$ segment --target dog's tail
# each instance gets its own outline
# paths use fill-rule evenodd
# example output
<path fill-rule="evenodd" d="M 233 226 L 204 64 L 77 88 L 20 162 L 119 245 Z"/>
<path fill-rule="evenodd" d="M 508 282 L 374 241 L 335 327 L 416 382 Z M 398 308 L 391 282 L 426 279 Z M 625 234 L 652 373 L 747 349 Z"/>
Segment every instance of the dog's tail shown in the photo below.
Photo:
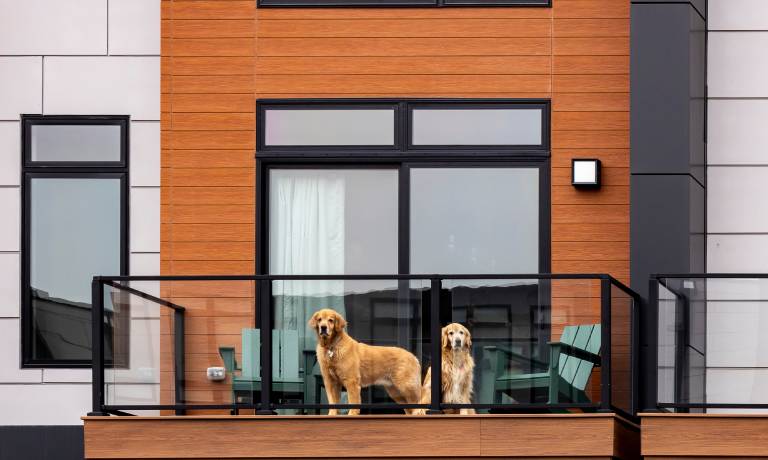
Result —
<path fill-rule="evenodd" d="M 421 390 L 421 397 L 419 403 L 422 404 L 429 404 L 431 401 L 431 367 L 429 367 L 424 378 Z"/>

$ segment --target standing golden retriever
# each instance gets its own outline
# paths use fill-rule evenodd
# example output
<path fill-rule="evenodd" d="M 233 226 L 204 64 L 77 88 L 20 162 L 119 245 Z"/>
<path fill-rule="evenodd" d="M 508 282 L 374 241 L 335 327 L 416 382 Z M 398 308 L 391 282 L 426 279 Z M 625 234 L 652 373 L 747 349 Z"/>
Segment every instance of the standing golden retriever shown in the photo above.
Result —
<path fill-rule="evenodd" d="M 328 398 L 329 405 L 339 403 L 342 386 L 347 389 L 349 404 L 359 404 L 361 400 L 361 389 L 375 384 L 384 387 L 388 394 L 395 402 L 403 404 L 418 404 L 421 391 L 420 377 L 421 369 L 418 359 L 411 353 L 401 348 L 395 347 L 372 346 L 358 342 L 345 332 L 346 321 L 339 313 L 330 309 L 323 309 L 316 312 L 309 321 L 309 327 L 315 330 L 317 337 L 316 352 Z M 359 415 L 360 409 L 350 409 L 349 415 Z M 330 409 L 328 415 L 338 415 L 338 409 Z M 414 413 L 415 409 L 405 409 L 406 414 Z"/>
<path fill-rule="evenodd" d="M 459 323 L 452 323 L 442 328 L 441 338 L 442 346 L 442 376 L 441 380 L 442 392 L 442 402 L 450 404 L 470 404 L 472 400 L 474 361 L 471 355 L 471 335 L 468 329 Z M 423 404 L 429 404 L 431 400 L 431 366 L 427 371 L 423 384 L 421 402 Z M 461 408 L 457 413 L 464 414 L 474 414 L 476 410 L 469 408 Z M 446 409 L 444 413 L 456 413 L 457 409 Z"/>

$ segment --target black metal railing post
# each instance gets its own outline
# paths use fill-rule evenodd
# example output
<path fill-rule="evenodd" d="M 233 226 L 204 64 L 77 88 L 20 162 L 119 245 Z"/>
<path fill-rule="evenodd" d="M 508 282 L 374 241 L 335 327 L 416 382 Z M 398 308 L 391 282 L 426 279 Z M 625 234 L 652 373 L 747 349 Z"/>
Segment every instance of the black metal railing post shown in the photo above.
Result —
<path fill-rule="evenodd" d="M 104 393 L 104 326 L 104 286 L 97 275 L 91 282 L 92 298 L 91 312 L 92 317 L 92 411 L 87 414 L 90 416 L 105 416 L 109 414 L 103 410 L 105 402 Z"/>
<path fill-rule="evenodd" d="M 442 399 L 442 388 L 441 384 L 442 364 L 442 352 L 441 335 L 440 312 L 441 282 L 440 278 L 431 278 L 430 289 L 430 337 L 431 359 L 431 396 L 430 407 L 427 412 L 429 414 L 438 414 L 442 413 L 440 406 Z"/>
<path fill-rule="evenodd" d="M 611 399 L 612 393 L 611 370 L 611 286 L 610 279 L 606 277 L 600 278 L 601 302 L 601 341 L 602 345 L 601 374 L 601 394 L 600 411 L 604 411 L 608 412 L 612 411 L 612 403 Z"/>
<path fill-rule="evenodd" d="M 185 404 L 185 333 L 184 310 L 178 309 L 174 309 L 174 362 L 175 384 L 174 388 L 176 405 Z M 176 415 L 185 415 L 187 410 L 181 409 L 177 409 L 175 412 Z"/>
<path fill-rule="evenodd" d="M 277 413 L 271 409 L 272 364 L 272 348 L 271 287 L 272 282 L 269 280 L 258 280 L 258 289 L 257 314 L 259 319 L 260 337 L 261 387 L 259 408 L 256 413 L 259 415 L 274 415 Z"/>
<path fill-rule="evenodd" d="M 649 281 L 649 291 L 648 308 L 645 316 L 647 320 L 647 324 L 641 326 L 641 332 L 642 336 L 647 338 L 648 342 L 648 349 L 643 355 L 645 360 L 642 365 L 644 370 L 652 375 L 657 375 L 659 367 L 659 329 L 658 325 L 659 317 L 659 280 L 652 276 Z M 648 387 L 648 392 L 644 396 L 646 399 L 643 409 L 644 412 L 655 412 L 659 411 L 658 405 L 659 401 L 658 394 L 658 378 L 646 379 Z"/>

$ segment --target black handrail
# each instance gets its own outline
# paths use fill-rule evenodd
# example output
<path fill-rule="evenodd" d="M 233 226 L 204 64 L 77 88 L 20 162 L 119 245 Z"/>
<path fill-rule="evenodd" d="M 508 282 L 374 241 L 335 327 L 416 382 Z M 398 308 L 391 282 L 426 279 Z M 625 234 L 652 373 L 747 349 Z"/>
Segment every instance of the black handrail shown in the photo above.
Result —
<path fill-rule="evenodd" d="M 608 274 L 449 274 L 369 275 L 210 275 L 130 276 L 95 276 L 92 284 L 93 306 L 93 410 L 89 415 L 125 414 L 124 410 L 174 410 L 178 415 L 189 409 L 228 409 L 235 413 L 242 409 L 256 409 L 258 414 L 274 414 L 275 409 L 297 409 L 358 408 L 362 409 L 375 408 L 386 409 L 425 408 L 430 413 L 440 413 L 442 409 L 461 408 L 518 410 L 553 409 L 584 409 L 616 412 L 632 418 L 637 412 L 638 378 L 637 361 L 639 295 Z M 461 405 L 442 403 L 440 372 L 432 372 L 432 399 L 429 404 L 276 404 L 271 401 L 272 364 L 272 334 L 261 334 L 261 399 L 249 404 L 186 404 L 184 396 L 184 307 L 121 283 L 135 281 L 254 281 L 258 287 L 256 307 L 256 319 L 260 325 L 271 325 L 272 281 L 297 281 L 326 280 L 421 280 L 430 282 L 430 333 L 431 367 L 441 369 L 440 316 L 442 283 L 446 280 L 600 280 L 602 350 L 601 391 L 601 403 L 527 404 L 471 404 Z M 95 338 L 104 336 L 103 320 L 104 314 L 104 285 L 127 292 L 172 309 L 174 313 L 174 344 L 175 404 L 135 405 L 105 404 L 104 387 L 104 356 L 103 341 Z M 612 287 L 616 287 L 630 298 L 630 383 L 631 399 L 629 408 L 620 408 L 613 404 L 611 373 L 611 307 Z"/>

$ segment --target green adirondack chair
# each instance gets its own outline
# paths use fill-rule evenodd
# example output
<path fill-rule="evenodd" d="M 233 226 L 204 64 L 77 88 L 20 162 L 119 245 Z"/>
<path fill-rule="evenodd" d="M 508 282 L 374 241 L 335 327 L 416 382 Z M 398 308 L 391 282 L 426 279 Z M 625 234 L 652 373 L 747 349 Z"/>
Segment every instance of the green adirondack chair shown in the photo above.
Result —
<path fill-rule="evenodd" d="M 313 374 L 315 350 L 304 350 L 299 354 L 298 330 L 272 330 L 272 392 L 282 399 L 304 400 L 306 394 L 310 397 L 309 401 L 314 401 L 314 394 L 315 385 L 309 383 L 305 377 Z M 219 348 L 219 353 L 223 360 L 226 371 L 232 375 L 232 387 L 233 401 L 241 403 L 248 403 L 257 402 L 261 391 L 260 362 L 260 329 L 242 329 L 242 362 L 240 368 L 236 359 L 235 348 L 230 346 L 223 346 Z"/>
<path fill-rule="evenodd" d="M 549 342 L 550 361 L 546 372 L 524 374 L 508 370 L 509 361 L 526 362 L 530 363 L 531 359 L 496 346 L 483 347 L 490 362 L 490 373 L 493 377 L 493 399 L 496 404 L 502 403 L 504 394 L 516 400 L 523 400 L 545 394 L 550 405 L 562 402 L 590 402 L 585 390 L 595 365 L 600 367 L 601 331 L 601 324 L 565 326 L 559 342 Z"/>

